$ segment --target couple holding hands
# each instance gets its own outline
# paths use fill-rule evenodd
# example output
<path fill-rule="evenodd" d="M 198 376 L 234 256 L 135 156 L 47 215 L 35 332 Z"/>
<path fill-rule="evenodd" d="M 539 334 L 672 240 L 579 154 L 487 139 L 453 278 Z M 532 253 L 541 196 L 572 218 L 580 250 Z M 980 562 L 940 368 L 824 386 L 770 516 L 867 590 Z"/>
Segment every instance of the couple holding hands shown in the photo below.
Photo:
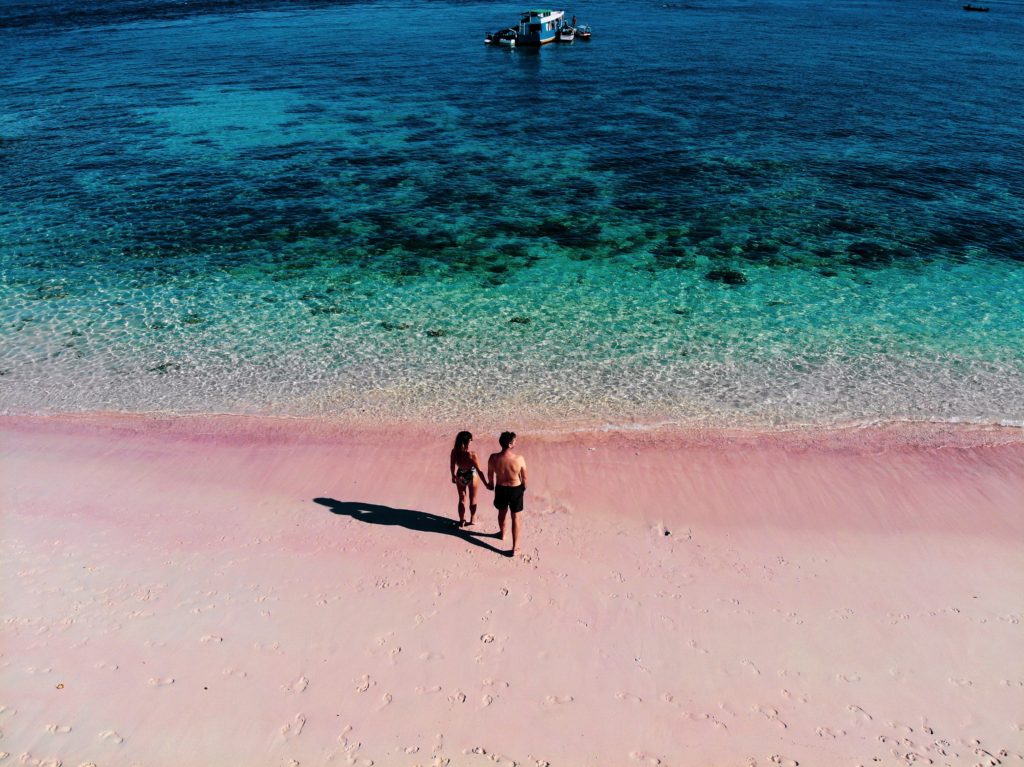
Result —
<path fill-rule="evenodd" d="M 469 449 L 473 438 L 471 432 L 463 431 L 456 436 L 450 459 L 451 480 L 456 485 L 459 497 L 458 510 L 460 527 L 474 525 L 477 508 L 476 496 L 480 481 L 490 490 L 494 490 L 494 505 L 499 513 L 500 539 L 505 540 L 507 513 L 512 511 L 512 557 L 518 553 L 519 515 L 523 508 L 527 477 L 525 458 L 512 451 L 516 441 L 516 433 L 505 431 L 498 438 L 502 451 L 489 455 L 486 474 L 479 464 L 475 452 Z M 470 517 L 466 522 L 466 499 L 468 493 Z"/>

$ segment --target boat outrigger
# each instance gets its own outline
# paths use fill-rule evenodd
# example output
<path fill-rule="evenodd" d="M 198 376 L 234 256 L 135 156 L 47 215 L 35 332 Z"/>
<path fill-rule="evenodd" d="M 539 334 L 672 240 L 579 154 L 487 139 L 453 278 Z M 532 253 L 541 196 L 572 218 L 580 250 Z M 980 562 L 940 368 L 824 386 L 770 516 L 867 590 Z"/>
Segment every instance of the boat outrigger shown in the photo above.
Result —
<path fill-rule="evenodd" d="M 590 39 L 591 33 L 589 25 L 575 25 L 575 16 L 571 25 L 564 19 L 565 11 L 547 10 L 529 10 L 521 14 L 519 25 L 485 35 L 485 43 L 513 46 L 531 46 L 538 47 L 551 42 L 571 42 L 575 39 Z"/>

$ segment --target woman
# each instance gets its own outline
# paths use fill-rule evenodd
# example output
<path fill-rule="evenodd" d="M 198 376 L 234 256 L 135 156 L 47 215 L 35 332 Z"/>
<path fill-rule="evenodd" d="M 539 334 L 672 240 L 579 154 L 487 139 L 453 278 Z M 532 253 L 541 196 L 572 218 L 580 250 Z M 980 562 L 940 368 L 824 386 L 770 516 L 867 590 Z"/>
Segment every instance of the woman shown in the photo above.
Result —
<path fill-rule="evenodd" d="M 452 482 L 457 486 L 459 501 L 458 505 L 459 527 L 473 525 L 477 508 L 476 496 L 478 485 L 478 476 L 482 478 L 486 476 L 483 469 L 479 465 L 476 454 L 468 449 L 473 438 L 471 432 L 463 431 L 456 436 L 454 446 L 450 455 L 450 467 Z M 469 496 L 470 517 L 468 523 L 465 518 L 467 492 Z M 485 478 L 481 479 L 486 487 L 490 488 Z"/>

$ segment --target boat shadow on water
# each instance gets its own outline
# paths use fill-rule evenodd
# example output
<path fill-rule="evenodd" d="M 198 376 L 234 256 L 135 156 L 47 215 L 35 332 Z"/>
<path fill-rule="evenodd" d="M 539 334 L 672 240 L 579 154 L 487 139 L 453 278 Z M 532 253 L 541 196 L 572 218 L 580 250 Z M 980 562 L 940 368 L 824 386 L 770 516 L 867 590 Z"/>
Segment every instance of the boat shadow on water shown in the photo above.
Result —
<path fill-rule="evenodd" d="M 481 533 L 469 531 L 465 528 L 460 528 L 456 520 L 417 510 L 396 508 L 384 505 L 354 501 L 339 501 L 333 498 L 317 497 L 313 501 L 327 508 L 331 513 L 341 516 L 347 516 L 365 523 L 379 525 L 398 526 L 418 532 L 433 533 L 452 536 L 463 540 L 475 546 L 506 556 L 508 552 L 479 539 L 486 537 L 497 538 L 498 533 Z"/>

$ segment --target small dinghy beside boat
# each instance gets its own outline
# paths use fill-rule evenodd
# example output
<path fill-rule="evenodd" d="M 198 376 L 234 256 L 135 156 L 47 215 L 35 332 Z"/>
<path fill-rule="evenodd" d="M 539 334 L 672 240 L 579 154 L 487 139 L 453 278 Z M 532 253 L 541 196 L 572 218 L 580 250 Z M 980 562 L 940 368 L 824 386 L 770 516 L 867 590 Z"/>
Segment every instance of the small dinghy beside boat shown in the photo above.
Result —
<path fill-rule="evenodd" d="M 518 35 L 516 27 L 511 27 L 492 33 L 485 34 L 485 43 L 513 47 L 515 46 Z"/>

